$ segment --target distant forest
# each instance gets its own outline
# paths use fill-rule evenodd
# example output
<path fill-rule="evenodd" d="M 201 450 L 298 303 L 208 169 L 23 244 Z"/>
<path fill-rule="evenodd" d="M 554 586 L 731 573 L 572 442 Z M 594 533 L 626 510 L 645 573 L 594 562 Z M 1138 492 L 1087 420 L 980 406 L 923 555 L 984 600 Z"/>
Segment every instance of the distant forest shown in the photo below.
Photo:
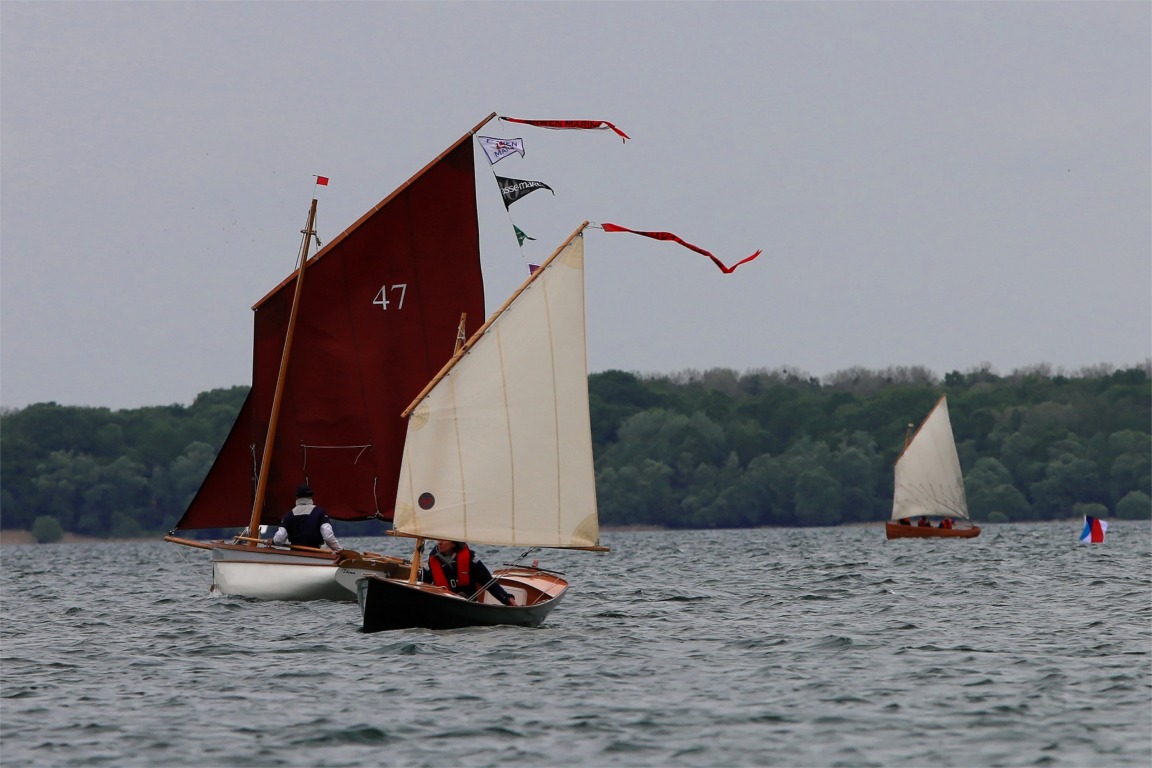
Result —
<path fill-rule="evenodd" d="M 1142 519 L 1152 518 L 1152 360 L 1121 371 L 1104 366 L 1066 375 L 1042 365 L 999 376 L 988 367 L 939 377 L 923 368 L 849 369 L 820 379 L 783 369 L 739 373 L 725 369 L 654 376 L 609 370 L 589 377 L 592 426 L 601 524 L 609 526 L 657 526 L 671 528 L 732 528 L 762 526 L 824 526 L 886 519 L 890 515 L 894 465 L 909 424 L 919 424 L 941 395 L 947 395 L 973 519 L 996 522 L 1059 519 L 1082 515 Z M 246 395 L 247 386 L 203 392 L 192 404 L 116 410 L 45 403 L 0 413 L 0 528 L 32 530 L 41 541 L 58 538 L 61 531 L 105 537 L 157 536 L 173 527 L 204 478 Z M 357 523 L 337 523 L 338 533 L 358 535 Z"/>

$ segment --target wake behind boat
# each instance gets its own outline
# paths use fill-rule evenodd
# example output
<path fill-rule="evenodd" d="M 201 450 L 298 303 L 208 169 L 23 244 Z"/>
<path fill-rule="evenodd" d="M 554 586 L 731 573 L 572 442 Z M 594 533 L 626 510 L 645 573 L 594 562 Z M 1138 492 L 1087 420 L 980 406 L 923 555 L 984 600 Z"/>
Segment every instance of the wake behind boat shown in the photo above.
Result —
<path fill-rule="evenodd" d="M 406 426 L 399 414 L 452 353 L 461 315 L 479 323 L 484 314 L 473 136 L 491 115 L 309 259 L 317 201 L 312 202 L 295 273 L 254 306 L 253 385 L 227 438 L 197 494 L 166 541 L 212 550 L 214 592 L 266 599 L 355 599 L 352 593 L 335 583 L 336 566 L 331 553 L 306 547 L 274 548 L 257 533 L 262 526 L 276 526 L 292 505 L 295 486 L 308 482 L 332 521 L 392 520 Z M 354 569 L 390 575 L 409 566 L 406 560 L 372 553 L 351 553 Z M 233 540 L 201 541 L 177 534 L 183 531 L 244 528 Z"/>
<path fill-rule="evenodd" d="M 885 526 L 887 538 L 972 538 L 979 535 L 981 529 L 970 522 L 962 474 L 949 417 L 946 398 L 942 396 L 916 433 L 906 442 L 904 450 L 896 462 L 892 518 Z M 939 518 L 939 525 L 931 525 L 931 518 Z"/>
<path fill-rule="evenodd" d="M 408 425 L 398 489 L 393 533 L 417 539 L 409 579 L 341 576 L 343 583 L 355 582 L 365 632 L 412 627 L 438 628 L 501 624 L 538 626 L 566 592 L 568 583 L 553 573 L 512 567 L 492 574 L 517 598 L 518 606 L 493 605 L 459 597 L 447 589 L 417 583 L 419 557 L 424 539 L 467 541 L 515 547 L 549 547 L 601 551 L 592 455 L 584 309 L 584 222 L 451 359 L 404 412 Z"/>

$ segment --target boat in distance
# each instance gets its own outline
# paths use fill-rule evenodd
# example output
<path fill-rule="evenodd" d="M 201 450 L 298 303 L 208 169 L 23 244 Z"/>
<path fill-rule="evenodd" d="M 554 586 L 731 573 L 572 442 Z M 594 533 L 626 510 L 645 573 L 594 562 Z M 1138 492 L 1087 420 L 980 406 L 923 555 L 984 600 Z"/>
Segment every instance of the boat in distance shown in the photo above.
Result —
<path fill-rule="evenodd" d="M 915 525 L 906 525 L 889 521 L 885 523 L 887 539 L 904 538 L 974 538 L 980 534 L 981 528 L 977 526 L 951 528 L 923 527 Z"/>
<path fill-rule="evenodd" d="M 913 435 L 910 426 L 904 449 L 896 461 L 892 515 L 885 526 L 886 538 L 973 538 L 980 534 L 981 529 L 971 523 L 962 473 L 950 421 L 946 396 L 942 396 Z M 932 526 L 929 518 L 941 518 L 938 525 Z"/>

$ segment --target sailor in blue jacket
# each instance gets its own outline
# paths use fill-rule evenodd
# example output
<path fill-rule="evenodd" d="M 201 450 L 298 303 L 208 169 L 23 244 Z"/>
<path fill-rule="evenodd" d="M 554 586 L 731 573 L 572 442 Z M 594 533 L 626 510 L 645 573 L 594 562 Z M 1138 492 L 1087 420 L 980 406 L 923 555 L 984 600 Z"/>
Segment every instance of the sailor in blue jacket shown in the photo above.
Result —
<path fill-rule="evenodd" d="M 327 514 L 323 508 L 314 504 L 312 490 L 308 484 L 298 486 L 296 493 L 297 502 L 294 508 L 282 518 L 279 529 L 274 536 L 273 543 L 277 545 L 292 544 L 319 548 L 323 542 L 339 557 L 343 549 L 336 538 Z"/>

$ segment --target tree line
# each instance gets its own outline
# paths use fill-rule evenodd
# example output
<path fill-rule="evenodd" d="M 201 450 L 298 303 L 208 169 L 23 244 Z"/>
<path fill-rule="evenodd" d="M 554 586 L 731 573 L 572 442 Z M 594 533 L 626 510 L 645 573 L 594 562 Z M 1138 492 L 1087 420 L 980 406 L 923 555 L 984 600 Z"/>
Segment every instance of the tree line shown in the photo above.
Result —
<path fill-rule="evenodd" d="M 1042 364 L 1001 377 L 988 366 L 939 378 L 925 368 L 847 369 L 820 379 L 788 369 L 736 372 L 725 368 L 654 376 L 611 370 L 588 377 L 598 497 L 602 524 L 694 528 L 833 525 L 886 519 L 890 515 L 894 464 L 910 424 L 919 424 L 941 395 L 947 395 L 972 518 L 992 522 L 1047 520 L 1082 515 L 1146 519 L 1152 515 L 1152 360 L 1120 371 L 1104 365 L 1067 375 Z M 0 413 L 0 527 L 117 537 L 159 534 L 172 528 L 199 487 L 243 402 L 247 386 L 202 392 L 192 404 L 119 410 L 42 403 Z"/>

